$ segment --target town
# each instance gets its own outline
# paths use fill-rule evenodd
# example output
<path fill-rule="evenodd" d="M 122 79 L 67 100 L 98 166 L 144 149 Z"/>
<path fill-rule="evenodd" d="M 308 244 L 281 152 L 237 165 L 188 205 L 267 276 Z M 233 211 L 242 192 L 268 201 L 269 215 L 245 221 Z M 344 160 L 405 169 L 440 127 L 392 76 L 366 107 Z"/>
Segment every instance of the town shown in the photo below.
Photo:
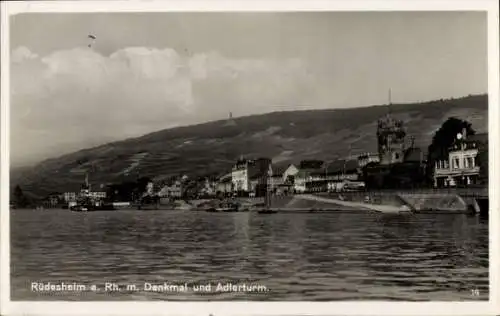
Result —
<path fill-rule="evenodd" d="M 486 187 L 488 182 L 487 161 L 487 134 L 468 135 L 466 122 L 451 117 L 443 125 L 442 129 L 448 129 L 448 139 L 453 133 L 447 149 L 439 148 L 434 143 L 428 148 L 436 154 L 430 155 L 414 145 L 414 139 L 407 136 L 403 122 L 393 118 L 389 113 L 379 120 L 376 132 L 379 152 L 362 154 L 332 161 L 312 160 L 302 160 L 295 163 L 290 162 L 280 163 L 265 157 L 238 157 L 231 169 L 222 174 L 199 177 L 193 177 L 188 174 L 177 175 L 161 181 L 153 181 L 145 176 L 135 182 L 110 185 L 99 190 L 92 190 L 87 173 L 80 192 L 51 193 L 43 202 L 44 208 L 71 208 L 84 196 L 98 205 L 106 203 L 113 203 L 115 207 L 147 204 L 168 205 L 176 200 L 209 199 L 235 197 L 262 197 L 268 194 L 277 196 L 318 192 L 339 192 L 381 190 L 386 189 L 446 188 L 478 186 Z M 447 124 L 454 127 L 445 128 Z"/>

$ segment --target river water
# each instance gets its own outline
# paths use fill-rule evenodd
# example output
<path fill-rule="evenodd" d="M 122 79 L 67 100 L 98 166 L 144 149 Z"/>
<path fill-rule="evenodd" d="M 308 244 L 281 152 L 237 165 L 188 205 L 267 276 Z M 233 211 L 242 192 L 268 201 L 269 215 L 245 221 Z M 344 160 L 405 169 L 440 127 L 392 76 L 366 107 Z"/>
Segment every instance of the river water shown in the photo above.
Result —
<path fill-rule="evenodd" d="M 16 210 L 11 212 L 11 300 L 261 300 L 265 301 L 392 300 L 488 300 L 488 221 L 477 217 L 443 214 L 384 215 L 372 213 L 274 214 L 238 213 L 213 213 L 186 211 L 121 211 L 76 213 L 65 210 Z M 68 284 L 85 286 L 76 290 L 68 288 Z M 47 290 L 47 284 L 55 287 Z"/>

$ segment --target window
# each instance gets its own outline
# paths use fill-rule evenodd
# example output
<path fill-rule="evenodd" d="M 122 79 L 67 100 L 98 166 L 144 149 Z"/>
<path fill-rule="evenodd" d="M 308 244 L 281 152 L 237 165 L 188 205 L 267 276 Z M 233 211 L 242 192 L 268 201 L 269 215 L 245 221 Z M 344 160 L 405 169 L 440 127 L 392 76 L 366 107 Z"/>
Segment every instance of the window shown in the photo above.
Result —
<path fill-rule="evenodd" d="M 459 160 L 458 158 L 454 158 L 453 161 L 453 167 L 454 169 L 458 169 L 459 167 Z"/>
<path fill-rule="evenodd" d="M 473 168 L 474 166 L 474 164 L 473 157 L 467 157 L 466 160 L 466 168 Z"/>

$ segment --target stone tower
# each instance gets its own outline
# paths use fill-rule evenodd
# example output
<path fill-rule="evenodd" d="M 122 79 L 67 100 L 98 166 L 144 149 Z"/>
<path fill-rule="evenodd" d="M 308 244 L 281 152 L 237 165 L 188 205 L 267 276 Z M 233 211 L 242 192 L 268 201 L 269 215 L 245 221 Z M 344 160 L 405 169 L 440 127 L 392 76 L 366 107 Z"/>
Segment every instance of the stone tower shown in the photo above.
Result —
<path fill-rule="evenodd" d="M 403 162 L 404 156 L 405 138 L 406 134 L 401 120 L 396 120 L 388 114 L 388 115 L 378 121 L 377 137 L 378 141 L 378 150 L 380 163 L 385 165 Z"/>
<path fill-rule="evenodd" d="M 401 120 L 397 120 L 392 117 L 390 112 L 391 106 L 391 90 L 389 90 L 389 110 L 386 116 L 380 119 L 379 118 L 377 131 L 378 149 L 380 164 L 387 165 L 403 162 L 404 158 L 405 144 L 405 139 L 406 133 L 404 129 L 403 123 Z"/>

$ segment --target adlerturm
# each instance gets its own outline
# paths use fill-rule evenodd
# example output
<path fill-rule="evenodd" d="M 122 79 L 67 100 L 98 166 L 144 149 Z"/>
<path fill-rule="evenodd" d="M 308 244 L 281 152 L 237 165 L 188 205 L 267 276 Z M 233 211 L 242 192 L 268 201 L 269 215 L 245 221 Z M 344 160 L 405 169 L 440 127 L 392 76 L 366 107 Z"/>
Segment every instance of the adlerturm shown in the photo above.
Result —
<path fill-rule="evenodd" d="M 377 135 L 380 164 L 387 165 L 404 162 L 405 138 L 406 134 L 402 121 L 394 119 L 389 113 L 378 121 Z"/>

